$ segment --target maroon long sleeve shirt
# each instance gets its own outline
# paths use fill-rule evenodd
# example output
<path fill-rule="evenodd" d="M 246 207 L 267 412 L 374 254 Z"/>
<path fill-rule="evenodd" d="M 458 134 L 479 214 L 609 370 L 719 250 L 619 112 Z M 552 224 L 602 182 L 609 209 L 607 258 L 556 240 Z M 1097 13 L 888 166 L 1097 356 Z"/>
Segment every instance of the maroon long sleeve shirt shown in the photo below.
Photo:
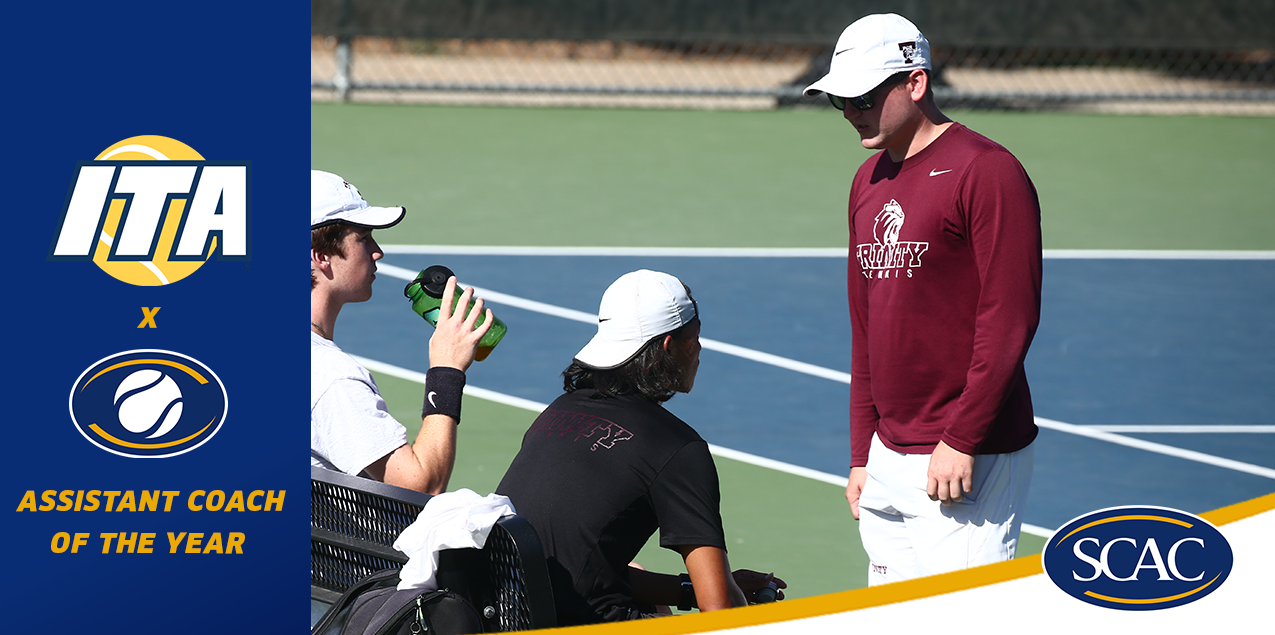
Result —
<path fill-rule="evenodd" d="M 857 171 L 850 193 L 848 291 L 853 332 L 850 429 L 853 467 L 866 466 L 871 435 L 875 432 L 886 446 L 903 453 L 931 453 L 940 440 L 966 454 L 993 454 L 1017 451 L 1032 443 L 1037 432 L 1023 363 L 1039 321 L 1041 282 L 1040 208 L 1036 191 L 1021 164 L 1003 147 L 959 124 L 954 124 L 924 150 L 898 164 L 884 152 L 876 154 Z"/>

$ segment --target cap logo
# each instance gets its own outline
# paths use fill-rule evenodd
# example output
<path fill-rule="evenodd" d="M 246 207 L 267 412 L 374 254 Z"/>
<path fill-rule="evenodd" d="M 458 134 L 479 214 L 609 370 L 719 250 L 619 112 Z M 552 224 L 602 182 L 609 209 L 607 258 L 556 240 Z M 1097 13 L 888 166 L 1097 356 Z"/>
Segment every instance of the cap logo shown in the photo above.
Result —
<path fill-rule="evenodd" d="M 898 45 L 906 63 L 916 63 L 918 55 L 918 50 L 916 42 L 912 41 L 913 42 L 901 42 Z"/>

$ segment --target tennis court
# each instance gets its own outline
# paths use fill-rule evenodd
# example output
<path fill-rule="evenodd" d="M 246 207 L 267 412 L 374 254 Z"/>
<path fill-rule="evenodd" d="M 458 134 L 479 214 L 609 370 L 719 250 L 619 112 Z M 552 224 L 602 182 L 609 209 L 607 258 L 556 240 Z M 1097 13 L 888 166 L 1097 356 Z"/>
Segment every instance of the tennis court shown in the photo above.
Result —
<path fill-rule="evenodd" d="M 407 423 L 417 419 L 429 326 L 409 311 L 401 289 L 415 271 L 439 262 L 482 291 L 511 331 L 490 359 L 473 367 L 453 485 L 487 493 L 498 483 L 536 409 L 562 390 L 558 374 L 593 331 L 589 321 L 603 289 L 621 273 L 642 267 L 669 271 L 691 285 L 703 313 L 705 346 L 696 390 L 667 404 L 717 447 L 732 565 L 778 572 L 798 598 L 864 585 L 864 557 L 838 482 L 846 476 L 849 344 L 844 288 L 844 201 L 851 171 L 867 156 L 831 116 L 817 111 L 738 113 L 317 106 L 312 109 L 312 163 L 348 178 L 375 204 L 406 204 L 408 221 L 377 236 L 386 249 L 372 301 L 343 310 L 334 338 L 374 370 L 395 416 Z M 1040 535 L 1087 511 L 1120 504 L 1164 505 L 1198 513 L 1275 491 L 1275 420 L 1275 258 L 1275 227 L 1262 199 L 1263 140 L 1275 135 L 1275 124 L 1263 119 L 957 114 L 957 118 L 1003 142 L 1022 158 L 1041 193 L 1047 253 L 1041 326 L 1026 364 L 1042 429 L 1026 522 Z M 647 547 L 642 563 L 657 570 L 680 567 L 675 554 Z M 1164 179 L 1186 152 L 1201 179 Z M 1122 151 L 1152 139 L 1164 148 L 1132 163 Z M 1024 534 L 1025 552 L 1039 551 L 1043 538 Z M 459 249 L 456 245 L 501 245 L 505 248 Z M 1191 250 L 1149 254 L 1148 249 Z"/>

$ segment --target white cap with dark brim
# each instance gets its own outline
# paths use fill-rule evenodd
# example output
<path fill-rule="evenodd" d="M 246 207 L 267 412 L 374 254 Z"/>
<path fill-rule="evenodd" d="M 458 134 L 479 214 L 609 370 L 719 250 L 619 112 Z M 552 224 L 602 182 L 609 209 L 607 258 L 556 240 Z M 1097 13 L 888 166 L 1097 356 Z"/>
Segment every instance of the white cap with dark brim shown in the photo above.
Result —
<path fill-rule="evenodd" d="M 600 303 L 597 333 L 575 357 L 575 361 L 587 367 L 603 370 L 619 367 L 634 357 L 649 340 L 677 329 L 693 320 L 698 312 L 680 279 L 668 274 L 647 270 L 639 270 L 620 276 L 605 292 Z"/>
<path fill-rule="evenodd" d="M 804 94 L 808 97 L 824 92 L 843 97 L 859 97 L 871 91 L 891 76 L 901 71 L 931 68 L 931 54 L 928 40 L 910 21 L 896 14 L 874 14 L 859 19 L 843 31 L 834 49 L 828 74 L 804 89 Z"/>
<path fill-rule="evenodd" d="M 316 170 L 311 170 L 311 184 L 312 230 L 339 222 L 343 222 L 360 227 L 378 229 L 390 227 L 401 221 L 405 214 L 405 207 L 372 207 L 365 201 L 356 187 L 334 174 Z"/>

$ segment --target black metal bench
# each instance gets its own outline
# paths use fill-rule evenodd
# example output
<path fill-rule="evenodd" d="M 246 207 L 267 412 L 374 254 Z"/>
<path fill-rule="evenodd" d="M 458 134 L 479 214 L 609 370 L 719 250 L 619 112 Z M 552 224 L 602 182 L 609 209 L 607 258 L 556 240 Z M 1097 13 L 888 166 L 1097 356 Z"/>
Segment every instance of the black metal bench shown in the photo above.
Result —
<path fill-rule="evenodd" d="M 403 566 L 408 558 L 391 547 L 396 537 L 415 520 L 431 496 L 421 493 L 312 466 L 311 494 L 312 600 L 331 605 L 345 589 L 374 572 Z M 542 546 L 532 526 L 521 516 L 508 516 L 496 523 L 483 549 L 452 549 L 440 551 L 437 575 L 440 586 L 466 596 L 483 615 L 485 632 L 507 632 L 557 626 L 554 602 Z"/>

